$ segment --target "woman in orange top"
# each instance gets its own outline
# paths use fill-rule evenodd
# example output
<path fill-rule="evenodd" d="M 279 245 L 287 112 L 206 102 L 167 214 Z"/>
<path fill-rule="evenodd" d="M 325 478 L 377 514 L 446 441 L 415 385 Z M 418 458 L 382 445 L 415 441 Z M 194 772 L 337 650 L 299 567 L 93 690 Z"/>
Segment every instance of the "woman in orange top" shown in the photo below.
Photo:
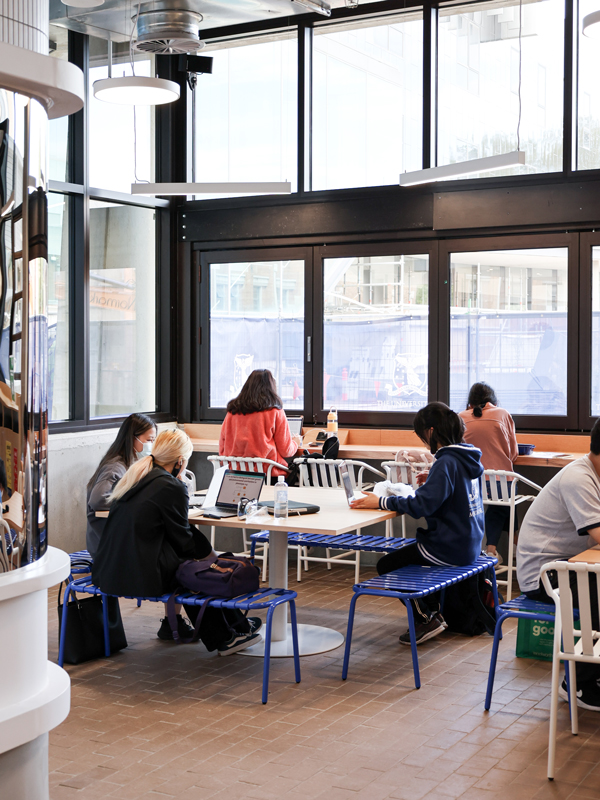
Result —
<path fill-rule="evenodd" d="M 264 458 L 276 461 L 287 467 L 286 459 L 296 454 L 302 442 L 300 435 L 292 437 L 272 373 L 266 369 L 257 369 L 250 374 L 237 398 L 231 400 L 227 406 L 227 413 L 221 431 L 219 445 L 219 455 L 243 458 Z M 285 475 L 285 471 L 273 468 L 273 476 Z"/>
<path fill-rule="evenodd" d="M 518 455 L 518 449 L 514 422 L 509 412 L 497 406 L 497 400 L 494 390 L 487 383 L 479 382 L 471 387 L 468 398 L 467 409 L 459 414 L 465 423 L 466 428 L 464 436 L 465 441 L 476 446 L 482 453 L 481 461 L 485 469 L 513 471 L 515 461 Z M 497 547 L 503 528 L 509 517 L 509 509 L 498 506 L 488 506 L 485 516 L 485 528 L 487 553 L 497 557 Z"/>

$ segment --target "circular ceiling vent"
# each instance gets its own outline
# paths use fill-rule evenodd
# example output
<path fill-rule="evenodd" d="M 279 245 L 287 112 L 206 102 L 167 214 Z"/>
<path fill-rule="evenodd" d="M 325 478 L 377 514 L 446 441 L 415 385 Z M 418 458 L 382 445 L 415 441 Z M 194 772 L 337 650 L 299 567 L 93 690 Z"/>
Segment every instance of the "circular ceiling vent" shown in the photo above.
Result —
<path fill-rule="evenodd" d="M 199 25 L 203 18 L 200 13 L 187 10 L 177 10 L 161 9 L 140 12 L 137 18 L 137 40 L 134 45 L 135 49 L 139 51 L 156 54 L 183 54 L 196 52 L 204 47 L 204 43 L 199 40 Z"/>

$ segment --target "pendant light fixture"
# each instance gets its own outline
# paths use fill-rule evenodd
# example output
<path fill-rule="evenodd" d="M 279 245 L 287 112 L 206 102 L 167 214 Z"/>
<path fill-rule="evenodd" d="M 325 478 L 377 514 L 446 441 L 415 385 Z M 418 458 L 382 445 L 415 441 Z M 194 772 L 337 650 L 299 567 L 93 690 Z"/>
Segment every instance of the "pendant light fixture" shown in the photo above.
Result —
<path fill-rule="evenodd" d="M 63 4 L 70 7 L 83 8 L 91 8 L 98 7 L 104 4 L 104 0 L 61 0 Z"/>
<path fill-rule="evenodd" d="M 117 104 L 138 105 L 160 105 L 173 102 L 180 98 L 180 86 L 173 81 L 160 78 L 145 76 L 133 76 L 112 77 L 112 40 L 108 39 L 108 78 L 95 81 L 93 85 L 94 97 L 103 101 Z"/>
<path fill-rule="evenodd" d="M 583 34 L 590 38 L 600 38 L 600 11 L 596 11 L 587 15 L 583 18 L 582 29 Z"/>
<path fill-rule="evenodd" d="M 518 102 L 519 106 L 517 128 L 517 150 L 507 153 L 459 162 L 401 174 L 399 181 L 400 186 L 408 186 L 445 180 L 515 166 L 524 166 L 526 162 L 526 153 L 520 149 L 520 130 L 522 110 L 521 85 L 522 51 L 522 0 L 519 0 L 519 61 L 518 84 Z M 600 12 L 595 12 L 600 16 Z"/>
<path fill-rule="evenodd" d="M 319 0 L 290 0 L 293 2 L 309 10 L 327 17 L 331 17 L 331 8 L 329 4 L 324 2 L 319 2 Z"/>

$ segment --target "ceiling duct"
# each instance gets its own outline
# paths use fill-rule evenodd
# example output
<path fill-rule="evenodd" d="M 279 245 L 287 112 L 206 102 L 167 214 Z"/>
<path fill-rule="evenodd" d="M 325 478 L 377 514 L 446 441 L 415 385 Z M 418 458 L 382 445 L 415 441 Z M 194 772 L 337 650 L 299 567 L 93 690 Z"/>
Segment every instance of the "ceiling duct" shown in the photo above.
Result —
<path fill-rule="evenodd" d="M 204 47 L 204 43 L 200 41 L 199 32 L 199 26 L 203 18 L 201 13 L 188 10 L 161 8 L 163 9 L 143 10 L 137 15 L 137 40 L 134 45 L 136 50 L 157 55 L 162 54 L 183 54 L 196 52 Z"/>

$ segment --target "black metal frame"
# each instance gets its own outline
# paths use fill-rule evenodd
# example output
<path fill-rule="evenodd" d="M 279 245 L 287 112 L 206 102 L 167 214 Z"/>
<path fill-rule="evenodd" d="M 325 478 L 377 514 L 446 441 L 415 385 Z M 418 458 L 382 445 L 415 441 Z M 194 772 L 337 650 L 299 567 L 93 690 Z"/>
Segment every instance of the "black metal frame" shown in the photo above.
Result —
<path fill-rule="evenodd" d="M 579 371 L 579 427 L 583 430 L 590 430 L 597 418 L 591 415 L 591 397 L 592 371 L 598 369 L 598 365 L 592 363 L 592 261 L 592 248 L 600 246 L 600 232 L 591 232 L 580 235 L 579 305 L 579 351 L 578 355 Z"/>

